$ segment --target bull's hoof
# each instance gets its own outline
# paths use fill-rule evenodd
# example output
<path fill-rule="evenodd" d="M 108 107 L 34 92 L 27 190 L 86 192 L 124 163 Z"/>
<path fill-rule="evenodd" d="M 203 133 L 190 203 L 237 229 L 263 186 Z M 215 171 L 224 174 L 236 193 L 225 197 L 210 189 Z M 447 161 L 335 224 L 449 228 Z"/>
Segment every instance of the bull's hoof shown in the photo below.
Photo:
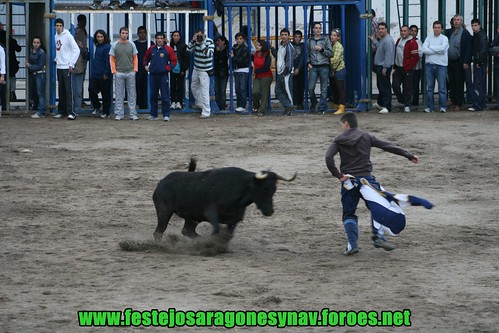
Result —
<path fill-rule="evenodd" d="M 158 233 L 154 233 L 154 238 L 156 243 L 160 243 L 162 241 L 162 237 L 163 235 Z"/>
<path fill-rule="evenodd" d="M 186 236 L 190 238 L 196 238 L 201 236 L 194 231 L 183 228 L 182 231 L 182 235 Z"/>

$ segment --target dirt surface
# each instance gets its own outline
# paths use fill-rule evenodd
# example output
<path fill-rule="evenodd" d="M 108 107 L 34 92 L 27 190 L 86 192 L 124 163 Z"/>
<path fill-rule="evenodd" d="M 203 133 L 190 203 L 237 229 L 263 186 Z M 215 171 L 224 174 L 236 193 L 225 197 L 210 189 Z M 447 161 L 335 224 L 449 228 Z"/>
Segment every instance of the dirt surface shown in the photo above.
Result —
<path fill-rule="evenodd" d="M 368 211 L 361 205 L 358 212 L 360 221 L 360 254 L 350 257 L 340 255 L 346 243 L 341 220 L 340 183 L 329 174 L 324 161 L 324 154 L 333 136 L 339 134 L 338 117 L 332 115 L 254 116 L 216 116 L 202 121 L 194 114 L 174 114 L 170 123 L 145 121 L 117 121 L 82 117 L 75 121 L 4 116 L 0 123 L 0 332 L 34 332 L 167 331 L 150 327 L 132 328 L 83 328 L 78 326 L 77 310 L 169 309 L 196 310 L 376 310 L 411 310 L 411 327 L 373 329 L 379 332 L 497 332 L 499 307 L 499 246 L 497 157 L 499 112 L 491 111 L 483 113 L 464 112 L 443 114 L 395 113 L 385 116 L 372 112 L 359 114 L 360 127 L 384 139 L 392 140 L 421 156 L 421 164 L 414 164 L 401 157 L 377 150 L 373 152 L 374 173 L 387 190 L 424 197 L 435 204 L 433 211 L 414 206 L 405 210 L 409 224 L 399 237 L 390 239 L 398 248 L 390 253 L 373 247 L 370 241 Z M 157 224 L 151 196 L 158 181 L 172 171 L 185 170 L 191 155 L 198 157 L 198 170 L 235 165 L 255 172 L 270 169 L 284 176 L 299 172 L 295 182 L 280 184 L 274 197 L 275 215 L 266 218 L 252 204 L 227 247 L 210 237 L 210 225 L 202 223 L 197 230 L 205 236 L 193 242 L 181 235 L 182 219 L 173 217 L 161 246 L 154 245 L 152 235 Z M 236 327 L 232 331 L 273 332 L 332 332 L 332 328 L 260 328 Z M 333 330 L 343 332 L 365 332 L 363 327 L 340 327 Z M 215 327 L 201 329 L 182 327 L 174 331 L 222 331 Z"/>

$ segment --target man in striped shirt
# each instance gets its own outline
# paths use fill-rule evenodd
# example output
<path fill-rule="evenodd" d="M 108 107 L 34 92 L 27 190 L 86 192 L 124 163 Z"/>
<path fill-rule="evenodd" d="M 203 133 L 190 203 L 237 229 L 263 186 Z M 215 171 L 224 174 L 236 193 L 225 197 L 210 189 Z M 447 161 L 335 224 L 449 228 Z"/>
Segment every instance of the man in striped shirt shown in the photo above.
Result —
<path fill-rule="evenodd" d="M 213 40 L 207 37 L 202 29 L 198 29 L 193 36 L 187 47 L 187 52 L 194 52 L 194 67 L 191 82 L 191 90 L 196 102 L 196 106 L 201 108 L 202 112 L 200 118 L 203 119 L 209 118 L 211 114 L 210 101 L 210 81 L 209 72 L 213 70 L 214 44 Z"/>

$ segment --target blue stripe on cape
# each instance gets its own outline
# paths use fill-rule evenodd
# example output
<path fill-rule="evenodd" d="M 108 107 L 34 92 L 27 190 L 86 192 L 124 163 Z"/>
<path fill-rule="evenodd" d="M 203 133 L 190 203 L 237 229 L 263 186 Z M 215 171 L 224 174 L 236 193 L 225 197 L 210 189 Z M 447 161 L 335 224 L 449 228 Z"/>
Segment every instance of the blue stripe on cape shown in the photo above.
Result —
<path fill-rule="evenodd" d="M 345 188 L 351 188 L 354 186 L 360 187 L 359 190 L 367 206 L 371 212 L 374 225 L 378 229 L 380 224 L 386 228 L 393 235 L 397 235 L 406 227 L 406 218 L 402 209 L 411 206 L 422 206 L 429 210 L 434 206 L 428 200 L 411 195 L 401 194 L 395 194 L 385 191 L 382 187 L 380 191 L 374 187 L 365 179 L 361 178 L 359 183 L 352 178 L 353 182 L 348 183 L 349 180 L 346 181 Z"/>

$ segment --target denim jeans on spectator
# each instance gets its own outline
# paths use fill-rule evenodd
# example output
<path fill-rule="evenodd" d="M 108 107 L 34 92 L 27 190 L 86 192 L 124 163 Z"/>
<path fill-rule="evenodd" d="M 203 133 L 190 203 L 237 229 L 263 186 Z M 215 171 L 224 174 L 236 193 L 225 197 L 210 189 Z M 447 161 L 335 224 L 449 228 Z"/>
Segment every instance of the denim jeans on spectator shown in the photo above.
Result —
<path fill-rule="evenodd" d="M 426 63 L 426 70 L 425 70 L 427 86 L 427 107 L 433 110 L 434 108 L 434 97 L 435 79 L 438 83 L 439 103 L 439 109 L 446 109 L 447 95 L 447 67 L 445 66 L 438 65 Z"/>
<path fill-rule="evenodd" d="M 248 79 L 249 73 L 243 72 L 234 72 L 235 86 L 237 102 L 237 107 L 246 108 L 246 106 L 248 95 Z"/>
<path fill-rule="evenodd" d="M 311 105 L 311 109 L 314 109 L 317 104 L 317 99 L 315 94 L 315 90 L 316 84 L 318 79 L 320 79 L 320 98 L 318 110 L 325 111 L 327 108 L 327 98 L 329 78 L 329 65 L 319 65 L 317 66 L 313 66 L 309 71 L 309 84 L 308 88 Z"/>

